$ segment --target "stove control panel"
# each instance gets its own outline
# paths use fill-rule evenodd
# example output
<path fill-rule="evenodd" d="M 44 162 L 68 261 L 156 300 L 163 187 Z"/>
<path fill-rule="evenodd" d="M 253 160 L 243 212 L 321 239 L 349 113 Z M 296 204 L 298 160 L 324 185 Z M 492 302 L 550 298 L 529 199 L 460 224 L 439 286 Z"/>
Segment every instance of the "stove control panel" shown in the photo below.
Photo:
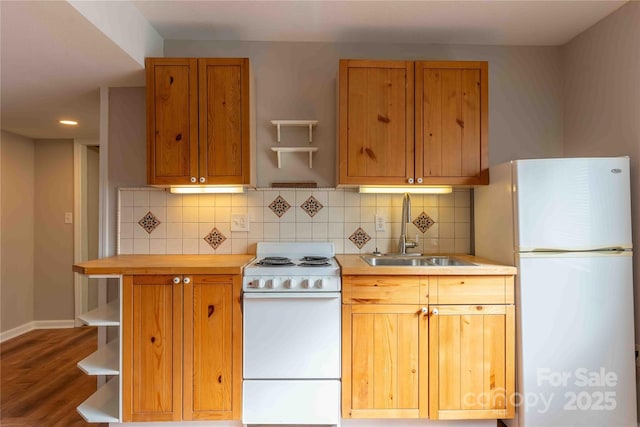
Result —
<path fill-rule="evenodd" d="M 267 277 L 246 275 L 243 279 L 243 290 L 247 292 L 335 292 L 341 290 L 341 278 L 337 276 L 289 276 Z"/>

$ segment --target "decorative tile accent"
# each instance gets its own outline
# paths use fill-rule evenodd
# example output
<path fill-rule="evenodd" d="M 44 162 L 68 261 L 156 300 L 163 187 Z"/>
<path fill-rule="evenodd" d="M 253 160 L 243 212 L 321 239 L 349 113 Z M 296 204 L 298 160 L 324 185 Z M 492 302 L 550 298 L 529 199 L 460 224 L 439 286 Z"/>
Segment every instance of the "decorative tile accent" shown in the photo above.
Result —
<path fill-rule="evenodd" d="M 269 207 L 273 212 L 275 214 L 279 217 L 281 217 L 290 209 L 291 205 L 284 199 L 280 196 L 278 196 L 269 206 Z"/>
<path fill-rule="evenodd" d="M 204 239 L 213 249 L 217 249 L 227 238 L 215 227 L 204 237 Z"/>
<path fill-rule="evenodd" d="M 149 212 L 142 217 L 138 222 L 138 224 L 150 234 L 160 223 L 160 222 L 156 217 L 150 210 Z"/>
<path fill-rule="evenodd" d="M 431 218 L 423 211 L 420 215 L 413 220 L 413 224 L 423 233 L 425 233 L 429 228 L 435 224 L 435 223 L 432 218 Z"/>
<path fill-rule="evenodd" d="M 310 196 L 300 207 L 311 217 L 314 217 L 323 207 L 323 206 L 314 196 Z"/>
<path fill-rule="evenodd" d="M 350 241 L 356 246 L 360 249 L 369 241 L 371 240 L 371 237 L 360 227 L 358 227 L 358 228 L 349 238 Z"/>

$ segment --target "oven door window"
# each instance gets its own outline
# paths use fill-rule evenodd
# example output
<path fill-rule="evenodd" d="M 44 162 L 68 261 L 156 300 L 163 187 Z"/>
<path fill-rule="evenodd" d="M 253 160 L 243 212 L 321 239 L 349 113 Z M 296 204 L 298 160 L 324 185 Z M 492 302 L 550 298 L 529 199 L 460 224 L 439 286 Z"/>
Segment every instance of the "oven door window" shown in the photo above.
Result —
<path fill-rule="evenodd" d="M 244 379 L 340 379 L 340 320 L 341 306 L 340 293 L 312 294 L 299 293 L 283 294 L 271 294 L 244 293 Z"/>

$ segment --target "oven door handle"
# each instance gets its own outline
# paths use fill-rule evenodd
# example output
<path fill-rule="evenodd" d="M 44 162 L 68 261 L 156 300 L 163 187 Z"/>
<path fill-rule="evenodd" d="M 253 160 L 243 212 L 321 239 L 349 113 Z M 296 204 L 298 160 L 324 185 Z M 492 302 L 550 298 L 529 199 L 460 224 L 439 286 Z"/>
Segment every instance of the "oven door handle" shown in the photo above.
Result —
<path fill-rule="evenodd" d="M 332 292 L 320 293 L 316 292 L 312 293 L 307 292 L 275 293 L 256 293 L 245 292 L 243 295 L 244 300 L 255 299 L 341 299 L 341 292 Z"/>

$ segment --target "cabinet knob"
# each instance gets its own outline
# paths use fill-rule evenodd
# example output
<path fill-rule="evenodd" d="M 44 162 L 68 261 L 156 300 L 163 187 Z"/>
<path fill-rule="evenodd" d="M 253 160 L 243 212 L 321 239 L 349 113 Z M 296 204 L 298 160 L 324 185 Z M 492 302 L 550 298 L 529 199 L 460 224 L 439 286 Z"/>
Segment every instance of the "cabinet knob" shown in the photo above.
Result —
<path fill-rule="evenodd" d="M 409 184 L 413 184 L 414 183 L 414 179 L 413 178 L 409 178 L 408 181 Z"/>
<path fill-rule="evenodd" d="M 423 183 L 423 178 L 419 177 L 421 178 L 417 178 L 417 183 L 419 184 Z"/>
<path fill-rule="evenodd" d="M 192 183 L 196 183 L 197 181 L 196 177 L 191 177 L 190 180 Z"/>
<path fill-rule="evenodd" d="M 432 315 L 437 315 L 439 314 L 439 310 L 436 308 L 435 307 L 432 311 Z"/>
<path fill-rule="evenodd" d="M 205 177 L 200 177 L 199 181 L 201 182 L 199 183 L 205 183 L 206 181 Z"/>
<path fill-rule="evenodd" d="M 179 284 L 181 281 L 180 277 L 174 277 L 173 279 L 173 283 L 175 284 Z"/>
<path fill-rule="evenodd" d="M 422 307 L 421 309 L 421 313 L 423 314 L 427 314 L 428 312 L 428 308 L 426 307 Z"/>
<path fill-rule="evenodd" d="M 188 277 L 186 277 L 183 279 L 183 283 L 185 284 L 189 284 L 191 281 L 192 280 Z"/>

